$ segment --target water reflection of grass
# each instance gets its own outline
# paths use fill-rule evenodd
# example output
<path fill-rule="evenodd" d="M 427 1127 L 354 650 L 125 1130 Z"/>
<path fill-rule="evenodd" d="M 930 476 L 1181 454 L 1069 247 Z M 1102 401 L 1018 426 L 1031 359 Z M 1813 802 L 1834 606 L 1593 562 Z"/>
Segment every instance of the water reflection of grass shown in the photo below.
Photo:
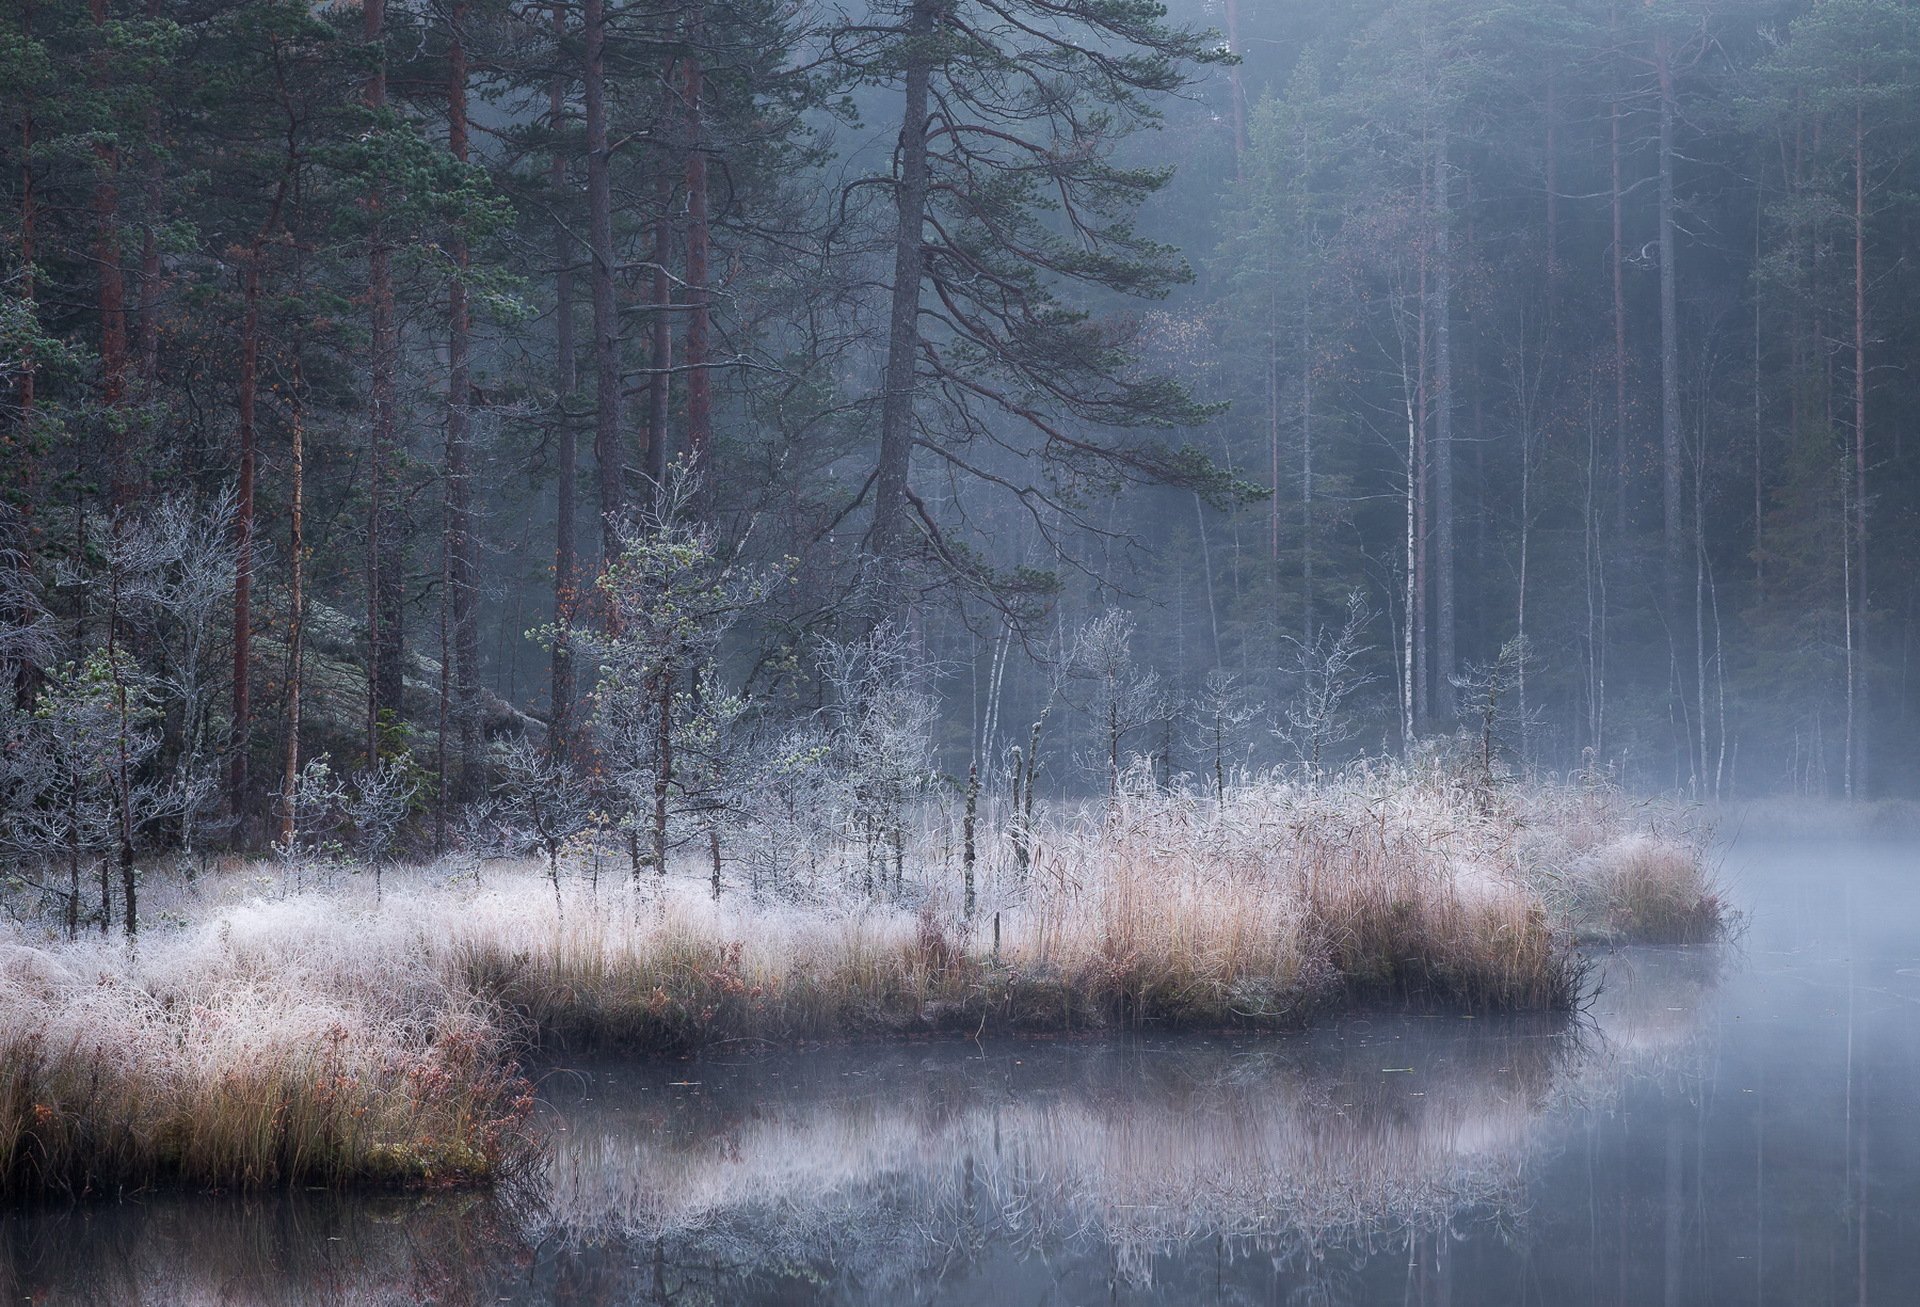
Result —
<path fill-rule="evenodd" d="M 1564 1023 L 1467 1037 L 1422 1038 L 1257 1049 L 1184 1046 L 1146 1050 L 999 1050 L 970 1063 L 939 1054 L 922 1069 L 890 1070 L 876 1093 L 849 1093 L 848 1062 L 828 1059 L 811 1075 L 781 1059 L 777 1077 L 712 1069 L 698 1074 L 737 1077 L 718 1093 L 633 1116 L 633 1104 L 660 1092 L 628 1093 L 570 1110 L 552 1154 L 549 1220 L 569 1238 L 603 1241 L 685 1240 L 738 1261 L 800 1256 L 832 1232 L 872 1231 L 879 1246 L 916 1245 L 962 1257 L 985 1244 L 1043 1249 L 1091 1239 L 1137 1261 L 1206 1237 L 1310 1251 L 1390 1232 L 1434 1228 L 1462 1209 L 1498 1204 L 1515 1194 L 1532 1131 L 1579 1048 Z"/>
<path fill-rule="evenodd" d="M 1689 1027 L 1712 980 L 1686 953 L 1633 956 L 1632 994 L 1583 1028 L 1563 1020 L 1382 1017 L 1283 1040 L 1025 1041 L 765 1056 L 738 1062 L 608 1063 L 586 1077 L 553 1076 L 552 1146 L 540 1170 L 499 1197 L 450 1195 L 380 1201 L 162 1202 L 0 1222 L 0 1293 L 50 1304 L 117 1301 L 296 1303 L 651 1300 L 662 1286 L 676 1302 L 893 1302 L 934 1281 L 988 1283 L 1017 1263 L 1057 1280 L 1097 1273 L 1137 1287 L 1166 1276 L 1197 1248 L 1286 1268 L 1293 1281 L 1330 1285 L 1385 1253 L 1404 1263 L 1411 1243 L 1454 1240 L 1471 1227 L 1510 1234 L 1527 1221 L 1529 1175 L 1556 1144 L 1560 1104 L 1603 1097 L 1648 1066 L 1663 1075 L 1697 1036 Z"/>
<path fill-rule="evenodd" d="M 352 887 L 287 894 L 285 880 L 229 880 L 158 905 L 183 921 L 172 933 L 148 932 L 136 954 L 106 943 L 45 943 L 16 928 L 0 942 L 0 1193 L 97 1193 L 173 1180 L 226 1187 L 455 1183 L 492 1178 L 528 1149 L 520 1090 L 499 1067 L 515 1046 L 605 1046 L 646 1051 L 913 1033 L 1196 1027 L 1296 1028 L 1339 1002 L 1406 1001 L 1468 1011 L 1567 1010 L 1581 994 L 1586 964 L 1573 943 L 1584 922 L 1645 928 L 1637 903 L 1665 895 L 1705 922 L 1716 913 L 1694 843 L 1657 833 L 1608 791 L 1487 792 L 1448 776 L 1388 768 L 1309 787 L 1271 781 L 1235 790 L 1224 803 L 1183 792 L 1144 794 L 1035 838 L 1023 863 L 981 869 L 982 912 L 965 915 L 937 846 L 923 849 L 916 880 L 880 902 L 849 893 L 803 905 L 706 901 L 692 884 L 569 882 L 557 893 L 532 869 L 392 874 L 380 899 Z"/>

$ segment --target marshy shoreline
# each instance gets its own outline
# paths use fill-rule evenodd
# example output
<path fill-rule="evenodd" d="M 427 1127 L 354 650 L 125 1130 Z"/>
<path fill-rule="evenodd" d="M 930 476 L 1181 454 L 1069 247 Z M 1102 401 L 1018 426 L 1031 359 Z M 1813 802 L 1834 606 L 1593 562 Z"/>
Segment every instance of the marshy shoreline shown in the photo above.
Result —
<path fill-rule="evenodd" d="M 1331 1012 L 1384 1003 L 1476 1012 L 1571 1012 L 1588 988 L 1590 942 L 1711 940 L 1728 921 L 1703 832 L 1680 814 L 1592 786 L 1484 789 L 1447 774 L 1361 768 L 1319 785 L 1252 782 L 1221 795 L 1147 792 L 1038 833 L 1020 861 L 982 858 L 970 913 L 952 851 L 931 834 L 913 844 L 893 885 L 834 873 L 805 895 L 759 896 L 735 886 L 715 902 L 701 876 L 611 876 L 587 853 L 559 865 L 452 860 L 380 875 L 309 862 L 237 865 L 161 896 L 136 948 L 116 938 L 60 939 L 30 922 L 0 927 L 0 1200 L 111 1194 L 171 1185 L 223 1190 L 464 1186 L 515 1176 L 541 1148 L 524 1062 L 594 1050 L 639 1055 L 893 1038 L 1183 1029 L 1296 1030 Z"/>

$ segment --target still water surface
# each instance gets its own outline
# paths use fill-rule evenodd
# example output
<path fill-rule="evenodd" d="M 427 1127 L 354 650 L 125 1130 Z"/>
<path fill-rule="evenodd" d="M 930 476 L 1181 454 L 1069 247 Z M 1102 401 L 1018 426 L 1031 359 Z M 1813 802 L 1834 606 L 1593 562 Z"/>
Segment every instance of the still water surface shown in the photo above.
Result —
<path fill-rule="evenodd" d="M 548 1078 L 553 1149 L 541 1183 L 519 1196 L 243 1202 L 184 1196 L 0 1217 L 0 1302 L 115 1303 L 1246 1304 L 1687 1304 L 1920 1303 L 1920 857 L 1911 845 L 1769 844 L 1749 837 L 1727 855 L 1727 874 L 1752 923 L 1740 943 L 1707 949 L 1627 949 L 1605 959 L 1605 985 L 1586 1023 L 1376 1015 L 1286 1039 L 1184 1038 L 920 1045 L 584 1068 Z"/>

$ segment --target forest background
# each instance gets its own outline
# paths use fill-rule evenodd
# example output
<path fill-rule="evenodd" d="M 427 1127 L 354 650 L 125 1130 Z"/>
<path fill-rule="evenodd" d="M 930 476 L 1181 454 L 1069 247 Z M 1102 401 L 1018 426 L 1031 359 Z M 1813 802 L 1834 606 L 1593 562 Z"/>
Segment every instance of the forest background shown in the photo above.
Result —
<path fill-rule="evenodd" d="M 601 817 L 627 829 L 637 861 L 720 838 L 729 814 L 851 784 L 870 845 L 918 794 L 1062 794 L 1118 789 L 1124 773 L 1224 788 L 1234 770 L 1463 747 L 1483 764 L 1711 797 L 1910 793 L 1920 761 L 1909 672 L 1920 577 L 1912 425 L 1920 7 L 1902 0 L 1432 0 L 1144 5 L 1131 0 L 921 0 L 848 9 L 800 2 L 129 0 L 6 0 L 0 31 L 0 464 L 6 855 L 23 865 L 86 846 L 131 865 L 146 847 L 296 840 L 303 814 L 446 847 L 486 811 L 552 842 Z M 539 813 L 538 796 L 579 789 L 581 811 Z"/>

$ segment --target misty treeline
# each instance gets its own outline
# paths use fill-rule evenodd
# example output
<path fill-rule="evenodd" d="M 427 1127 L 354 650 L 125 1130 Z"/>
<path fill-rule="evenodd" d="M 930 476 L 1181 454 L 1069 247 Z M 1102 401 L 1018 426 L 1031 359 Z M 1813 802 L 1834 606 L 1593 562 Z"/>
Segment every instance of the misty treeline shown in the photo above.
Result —
<path fill-rule="evenodd" d="M 802 849 L 826 822 L 897 877 L 905 810 L 924 795 L 1000 805 L 1018 846 L 1038 789 L 1100 794 L 1138 777 L 1224 791 L 1237 770 L 1451 746 L 1465 766 L 1575 771 L 1699 795 L 1888 793 L 1915 768 L 1906 672 L 1915 595 L 1910 314 L 1920 9 L 1890 0 L 1715 4 L 1703 0 L 1156 5 L 1127 0 L 688 1 L 601 0 L 6 0 L 0 34 L 0 465 L 7 851 L 83 913 L 82 870 L 132 923 L 136 857 L 148 849 L 357 841 L 368 861 L 509 825 L 552 860 L 585 827 L 622 831 L 634 868 Z"/>

